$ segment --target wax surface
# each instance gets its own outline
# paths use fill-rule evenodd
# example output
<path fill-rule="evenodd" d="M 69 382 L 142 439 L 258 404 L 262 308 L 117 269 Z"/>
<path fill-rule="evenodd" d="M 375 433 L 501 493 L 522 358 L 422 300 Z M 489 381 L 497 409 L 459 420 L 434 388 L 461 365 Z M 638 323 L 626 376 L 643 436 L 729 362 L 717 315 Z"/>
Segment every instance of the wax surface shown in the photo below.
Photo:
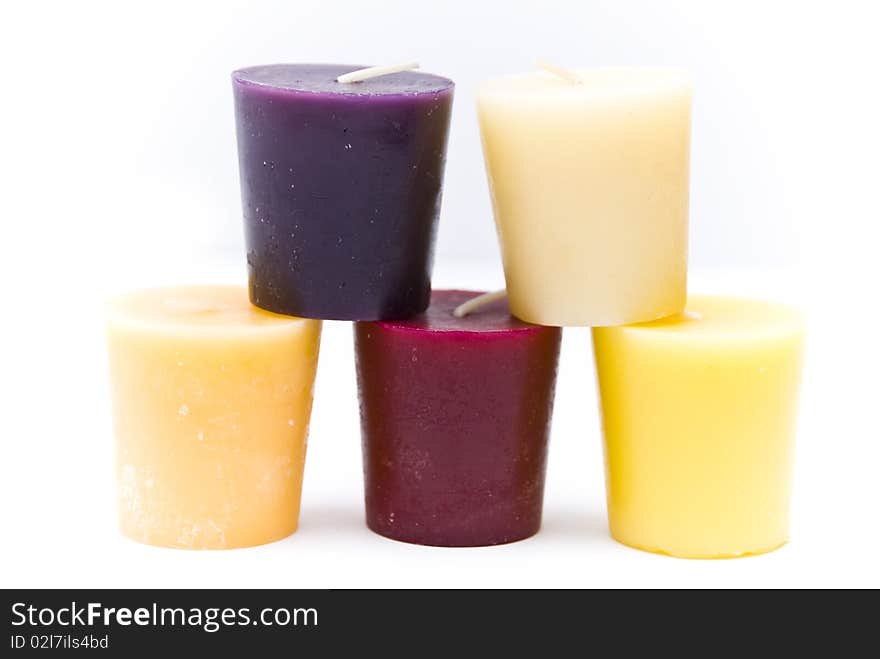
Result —
<path fill-rule="evenodd" d="M 684 77 L 675 71 L 631 69 L 578 70 L 584 84 L 573 84 L 543 71 L 485 82 L 478 92 L 478 107 L 484 154 L 512 313 L 526 321 L 559 326 L 614 325 L 651 320 L 683 311 L 686 297 L 690 123 L 690 86 Z"/>
<path fill-rule="evenodd" d="M 641 549 L 692 558 L 724 558 L 766 552 L 783 545 L 788 539 L 791 472 L 804 331 L 803 319 L 797 311 L 778 304 L 744 299 L 692 296 L 685 314 L 641 325 L 592 330 L 600 387 L 605 440 L 610 532 L 620 542 Z"/>
<path fill-rule="evenodd" d="M 178 548 L 211 549 L 243 547 L 270 542 L 290 535 L 297 527 L 305 452 L 321 326 L 319 322 L 275 315 L 250 306 L 244 287 L 192 287 L 139 291 L 112 303 L 109 313 L 109 348 L 117 462 L 119 524 L 124 535 L 147 544 Z"/>
<path fill-rule="evenodd" d="M 409 321 L 356 323 L 355 340 L 364 450 L 367 525 L 375 532 L 401 541 L 438 546 L 470 546 L 499 544 L 529 537 L 538 531 L 541 519 L 546 457 L 561 330 L 525 324 L 511 317 L 503 299 L 460 319 L 451 316 L 453 308 L 478 294 L 464 291 L 434 291 L 428 312 Z"/>
<path fill-rule="evenodd" d="M 250 294 L 253 304 L 272 311 L 310 318 L 364 320 L 408 317 L 424 310 L 429 302 L 433 247 L 440 204 L 453 85 L 447 78 L 416 72 L 397 73 L 357 83 L 336 83 L 337 75 L 364 67 L 349 65 L 288 64 L 252 67 L 233 73 L 243 210 L 246 234 Z"/>

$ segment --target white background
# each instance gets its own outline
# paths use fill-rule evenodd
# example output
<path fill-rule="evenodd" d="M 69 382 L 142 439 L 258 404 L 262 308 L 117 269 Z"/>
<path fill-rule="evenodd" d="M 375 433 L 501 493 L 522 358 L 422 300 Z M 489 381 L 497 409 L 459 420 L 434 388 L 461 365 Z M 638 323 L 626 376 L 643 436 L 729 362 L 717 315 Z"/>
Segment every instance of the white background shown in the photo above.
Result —
<path fill-rule="evenodd" d="M 0 586 L 256 586 L 261 587 L 476 586 L 878 586 L 880 407 L 880 267 L 876 261 L 880 216 L 880 121 L 878 10 L 869 2 L 532 1 L 406 2 L 313 1 L 251 2 L 4 3 L 0 17 L 0 54 L 5 65 L 0 90 L 0 204 L 3 221 L 2 420 Z M 475 86 L 486 77 L 529 69 L 537 55 L 565 65 L 663 64 L 687 67 L 694 78 L 691 240 L 692 290 L 760 295 L 796 302 L 810 311 L 811 323 L 799 440 L 792 543 L 774 554 L 735 561 L 694 562 L 645 554 L 617 545 L 607 536 L 600 437 L 588 330 L 566 330 L 551 447 L 544 527 L 538 537 L 506 547 L 458 550 L 423 548 L 388 541 L 366 531 L 362 519 L 362 479 L 349 325 L 325 323 L 299 533 L 287 540 L 254 550 L 192 553 L 139 546 L 118 536 L 114 528 L 112 454 L 101 314 L 106 295 L 135 285 L 245 280 L 229 71 L 244 65 L 280 61 L 384 63 L 414 59 L 457 82 L 434 285 L 494 288 L 503 284 L 484 177 L 473 100 Z"/>

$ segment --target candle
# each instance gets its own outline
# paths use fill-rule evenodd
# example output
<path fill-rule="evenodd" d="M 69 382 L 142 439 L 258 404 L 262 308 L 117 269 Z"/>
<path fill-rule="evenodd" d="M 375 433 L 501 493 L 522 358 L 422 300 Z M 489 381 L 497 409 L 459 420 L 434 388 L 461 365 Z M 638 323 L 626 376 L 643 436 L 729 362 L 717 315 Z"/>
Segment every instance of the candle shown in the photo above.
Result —
<path fill-rule="evenodd" d="M 622 543 L 641 549 L 689 558 L 724 558 L 766 552 L 783 545 L 788 539 L 789 499 L 797 401 L 805 325 L 799 313 L 780 304 L 731 298 L 697 296 L 690 299 L 686 313 L 650 323 L 592 330 L 601 397 L 606 455 L 609 519 L 612 536 Z"/>
<path fill-rule="evenodd" d="M 578 70 L 561 75 L 555 66 L 551 72 L 537 72 L 491 80 L 478 91 L 478 110 L 486 166 L 512 313 L 525 320 L 550 326 L 613 325 L 651 320 L 683 311 L 686 298 L 690 112 L 690 86 L 683 75 L 675 71 L 639 69 Z"/>
<path fill-rule="evenodd" d="M 366 514 L 368 527 L 383 536 L 412 543 L 442 546 L 471 546 L 499 544 L 527 538 L 538 531 L 541 518 L 546 457 L 561 330 L 526 324 L 511 317 L 505 300 L 494 300 L 460 318 L 453 315 L 454 309 L 478 294 L 464 291 L 434 291 L 428 311 L 408 321 L 356 323 L 355 340 L 365 465 Z"/>
<path fill-rule="evenodd" d="M 211 549 L 244 547 L 278 540 L 292 534 L 297 526 L 305 452 L 321 326 L 320 321 L 283 317 L 250 306 L 244 287 L 201 287 L 143 290 L 115 300 L 109 311 L 109 350 L 116 440 L 119 524 L 124 535 L 144 543 L 167 547 Z"/>
<path fill-rule="evenodd" d="M 340 65 L 285 64 L 246 68 L 233 73 L 242 194 L 251 302 L 270 311 L 310 318 L 364 320 L 407 317 L 423 311 L 429 303 L 432 254 L 441 195 L 447 137 L 454 85 L 449 79 L 409 70 L 353 82 L 338 82 L 336 78 L 360 67 Z"/>

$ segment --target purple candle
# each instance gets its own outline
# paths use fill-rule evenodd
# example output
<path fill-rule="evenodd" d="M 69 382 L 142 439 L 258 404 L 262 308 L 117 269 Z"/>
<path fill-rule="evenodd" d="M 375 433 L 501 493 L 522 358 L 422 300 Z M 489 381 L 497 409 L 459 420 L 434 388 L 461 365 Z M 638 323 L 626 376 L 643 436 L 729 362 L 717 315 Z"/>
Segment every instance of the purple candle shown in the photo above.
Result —
<path fill-rule="evenodd" d="M 259 307 L 278 313 L 318 319 L 364 320 L 404 318 L 424 311 L 430 299 L 430 274 L 443 177 L 447 136 L 454 86 L 451 80 L 434 75 L 407 71 L 351 83 L 336 82 L 337 76 L 363 67 L 355 65 L 279 64 L 244 68 L 233 73 L 241 184 L 251 301 Z"/>
<path fill-rule="evenodd" d="M 475 546 L 505 543 L 527 538 L 538 531 L 541 519 L 546 457 L 561 334 L 560 328 L 531 325 L 511 317 L 505 300 L 495 301 L 461 319 L 453 315 L 454 308 L 479 294 L 465 291 L 434 291 L 428 311 L 407 321 L 361 322 L 354 327 L 363 439 L 367 525 L 375 532 L 396 540 L 436 546 Z"/>

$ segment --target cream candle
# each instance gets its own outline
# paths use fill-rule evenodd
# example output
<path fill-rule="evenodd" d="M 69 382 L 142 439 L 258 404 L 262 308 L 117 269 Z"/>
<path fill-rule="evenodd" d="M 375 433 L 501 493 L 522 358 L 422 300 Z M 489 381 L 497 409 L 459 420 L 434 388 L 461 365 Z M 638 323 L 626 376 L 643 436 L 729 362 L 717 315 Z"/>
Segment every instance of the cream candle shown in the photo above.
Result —
<path fill-rule="evenodd" d="M 109 349 L 117 460 L 119 524 L 124 535 L 147 544 L 182 548 L 215 549 L 251 546 L 284 538 L 296 530 L 321 322 L 282 316 L 251 307 L 244 287 L 190 287 L 140 291 L 113 301 L 109 311 Z"/>
<path fill-rule="evenodd" d="M 779 304 L 743 299 L 695 296 L 690 299 L 686 313 L 644 324 L 592 330 L 601 397 L 606 454 L 609 522 L 612 536 L 619 541 L 636 548 L 690 558 L 721 558 L 766 552 L 783 545 L 788 539 L 789 499 L 797 401 L 804 335 L 803 319 L 798 312 Z"/>
<path fill-rule="evenodd" d="M 478 111 L 486 166 L 512 313 L 527 321 L 550 326 L 613 325 L 650 320 L 681 312 L 686 300 L 689 161 L 691 91 L 686 76 L 673 70 L 631 69 L 564 70 L 553 67 L 549 70 L 489 80 L 478 91 Z"/>

